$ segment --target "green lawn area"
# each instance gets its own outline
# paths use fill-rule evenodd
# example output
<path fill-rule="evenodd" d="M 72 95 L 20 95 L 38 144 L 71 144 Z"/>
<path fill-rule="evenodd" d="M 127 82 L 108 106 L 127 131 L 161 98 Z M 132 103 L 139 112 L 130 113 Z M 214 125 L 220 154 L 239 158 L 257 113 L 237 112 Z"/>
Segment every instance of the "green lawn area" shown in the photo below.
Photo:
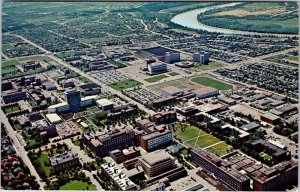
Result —
<path fill-rule="evenodd" d="M 94 83 L 85 77 L 81 76 L 78 77 L 78 78 L 81 82 L 89 84 L 87 83 Z"/>
<path fill-rule="evenodd" d="M 176 76 L 180 74 L 176 72 L 171 72 L 169 73 L 167 74 L 171 76 Z"/>
<path fill-rule="evenodd" d="M 6 114 L 9 113 L 15 112 L 20 110 L 20 109 L 19 105 L 13 105 L 15 106 L 11 106 L 4 109 L 4 111 Z"/>
<path fill-rule="evenodd" d="M 135 87 L 140 85 L 143 84 L 133 79 L 127 79 L 129 80 L 120 81 L 115 83 L 109 84 L 110 88 L 111 86 L 112 88 L 120 91 L 124 89 Z"/>
<path fill-rule="evenodd" d="M 49 177 L 50 171 L 50 167 L 45 165 L 45 163 L 47 164 L 51 163 L 49 161 L 48 152 L 44 151 L 40 154 L 42 155 L 36 160 L 38 161 L 40 166 L 44 171 L 47 177 L 48 175 Z"/>
<path fill-rule="evenodd" d="M 228 151 L 227 151 L 229 147 L 229 145 L 224 142 L 222 143 L 220 143 L 214 146 L 207 148 L 206 150 L 215 154 L 219 156 L 222 156 L 228 153 Z"/>
<path fill-rule="evenodd" d="M 91 185 L 86 182 L 75 180 L 74 181 L 70 181 L 70 182 L 60 187 L 60 190 L 96 190 L 96 187 L 93 185 Z"/>
<path fill-rule="evenodd" d="M 21 63 L 17 60 L 13 59 L 13 60 L 6 61 L 2 63 L 2 70 L 9 66 L 14 66 L 19 64 Z"/>
<path fill-rule="evenodd" d="M 9 44 L 6 44 L 2 45 L 2 51 L 6 51 L 5 50 L 13 48 L 13 46 Z"/>
<path fill-rule="evenodd" d="M 299 61 L 299 56 L 293 56 L 289 55 L 288 54 L 287 59 L 294 61 Z"/>
<path fill-rule="evenodd" d="M 160 75 L 158 76 L 157 76 L 145 79 L 145 81 L 149 82 L 150 83 L 151 83 L 162 80 L 163 79 L 168 77 L 165 75 Z"/>
<path fill-rule="evenodd" d="M 200 64 L 200 63 L 195 65 L 195 70 L 199 71 L 203 71 L 210 70 L 222 67 L 224 66 L 224 64 L 214 61 L 210 61 L 207 65 L 205 64 Z"/>
<path fill-rule="evenodd" d="M 30 99 L 26 101 L 32 106 L 30 107 L 36 107 L 38 105 L 33 101 L 31 100 L 33 99 Z"/>
<path fill-rule="evenodd" d="M 80 146 L 80 142 L 82 142 L 80 140 L 77 140 L 73 141 L 73 144 L 76 146 Z"/>
<path fill-rule="evenodd" d="M 270 160 L 273 158 L 267 154 L 263 152 L 261 152 L 260 151 L 259 156 L 265 160 Z"/>
<path fill-rule="evenodd" d="M 186 78 L 180 78 L 180 79 L 169 81 L 165 81 L 167 82 L 160 83 L 146 87 L 153 91 L 158 92 L 160 92 L 161 89 L 169 86 L 177 86 L 175 87 L 182 85 L 188 85 L 189 83 L 188 79 Z"/>
<path fill-rule="evenodd" d="M 180 125 L 181 124 L 176 124 L 177 130 L 175 133 L 173 129 L 173 135 L 176 135 L 177 138 L 182 140 L 183 144 L 187 146 L 188 147 L 194 147 L 205 148 L 209 146 L 210 146 L 212 147 L 207 148 L 206 150 L 210 152 L 214 153 L 219 156 L 222 156 L 226 154 L 228 149 L 230 145 L 226 144 L 225 142 L 212 146 L 210 145 L 212 145 L 217 143 L 221 141 L 221 140 L 206 132 L 197 127 L 188 125 L 186 128 L 181 130 Z M 181 153 L 182 154 L 186 155 L 188 151 L 182 150 Z M 198 141 L 197 139 L 198 133 L 199 134 Z"/>
<path fill-rule="evenodd" d="M 187 149 L 183 149 L 183 151 L 182 149 L 180 153 L 183 155 L 188 155 L 188 150 Z"/>
<path fill-rule="evenodd" d="M 293 67 L 297 67 L 298 66 L 292 63 L 290 63 L 280 62 L 280 61 L 275 59 L 275 56 L 270 56 L 272 57 L 265 58 L 264 60 L 272 62 L 276 64 L 284 65 Z"/>
<path fill-rule="evenodd" d="M 20 124 L 15 124 L 13 127 L 17 130 L 22 130 L 22 128 Z"/>
<path fill-rule="evenodd" d="M 209 86 L 215 88 L 219 90 L 227 90 L 232 88 L 232 86 L 228 84 L 218 81 L 208 77 L 195 77 L 197 78 L 193 78 L 192 81 L 205 86 Z"/>

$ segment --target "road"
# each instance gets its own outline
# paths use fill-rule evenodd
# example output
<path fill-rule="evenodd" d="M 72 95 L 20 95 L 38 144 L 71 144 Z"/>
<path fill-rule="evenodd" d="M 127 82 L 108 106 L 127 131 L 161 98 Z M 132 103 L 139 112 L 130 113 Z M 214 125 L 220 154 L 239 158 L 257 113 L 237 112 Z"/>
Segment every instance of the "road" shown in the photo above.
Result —
<path fill-rule="evenodd" d="M 29 169 L 30 172 L 32 176 L 35 176 L 37 181 L 40 186 L 40 189 L 44 189 L 45 184 L 40 177 L 36 171 L 29 158 L 28 157 L 23 145 L 21 144 L 16 135 L 17 135 L 12 127 L 9 122 L 7 118 L 2 110 L 0 110 L 1 123 L 2 122 L 3 122 L 6 128 L 8 136 L 12 139 L 16 152 L 21 158 L 24 163 Z"/>

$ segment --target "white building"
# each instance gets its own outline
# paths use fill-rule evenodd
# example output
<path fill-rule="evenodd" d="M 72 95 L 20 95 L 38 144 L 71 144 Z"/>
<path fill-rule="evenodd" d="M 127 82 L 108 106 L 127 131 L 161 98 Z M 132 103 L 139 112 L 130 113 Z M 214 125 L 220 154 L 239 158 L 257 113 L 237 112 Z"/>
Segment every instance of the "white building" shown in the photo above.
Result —
<path fill-rule="evenodd" d="M 150 63 L 152 64 L 148 64 L 148 72 L 151 74 L 155 74 L 167 72 L 167 64 L 163 63 Z"/>
<path fill-rule="evenodd" d="M 97 98 L 99 96 L 95 95 L 91 95 L 93 96 L 88 96 L 81 98 L 81 107 L 83 108 L 93 105 L 93 104 Z"/>
<path fill-rule="evenodd" d="M 46 114 L 46 117 L 51 124 L 56 124 L 62 122 L 62 119 L 55 113 L 51 113 L 53 114 Z"/>
<path fill-rule="evenodd" d="M 110 101 L 110 100 L 103 98 L 104 99 L 100 99 L 96 101 L 97 106 L 103 110 L 103 111 L 107 111 L 113 109 L 114 105 L 113 102 Z"/>
<path fill-rule="evenodd" d="M 70 107 L 67 102 L 61 102 L 63 103 L 56 104 L 48 107 L 48 113 L 57 113 L 66 112 L 70 110 Z"/>
<path fill-rule="evenodd" d="M 206 52 L 202 54 L 198 52 L 199 53 L 194 53 L 193 56 L 193 61 L 196 62 L 200 62 L 202 64 L 207 64 L 209 61 L 210 54 L 207 52 Z"/>

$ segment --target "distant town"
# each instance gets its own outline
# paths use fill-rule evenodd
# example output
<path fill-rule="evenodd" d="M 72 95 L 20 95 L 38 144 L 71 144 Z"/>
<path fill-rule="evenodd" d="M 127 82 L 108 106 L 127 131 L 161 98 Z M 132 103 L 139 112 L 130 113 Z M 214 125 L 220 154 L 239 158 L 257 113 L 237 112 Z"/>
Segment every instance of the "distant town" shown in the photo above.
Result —
<path fill-rule="evenodd" d="M 271 3 L 179 2 L 123 2 L 83 2 L 79 3 L 3 2 L 3 9 L 1 66 L 2 70 L 1 97 L 1 190 L 62 190 L 165 191 L 298 191 L 298 162 L 299 30 L 299 8 L 297 3 Z M 229 25 L 228 18 L 241 25 Z"/>

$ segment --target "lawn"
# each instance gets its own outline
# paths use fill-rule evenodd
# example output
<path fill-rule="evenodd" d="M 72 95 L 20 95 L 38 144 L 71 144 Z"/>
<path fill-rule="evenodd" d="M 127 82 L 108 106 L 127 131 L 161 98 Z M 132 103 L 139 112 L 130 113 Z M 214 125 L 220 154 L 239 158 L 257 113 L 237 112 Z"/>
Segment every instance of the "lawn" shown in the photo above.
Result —
<path fill-rule="evenodd" d="M 9 44 L 6 44 L 2 45 L 2 51 L 6 51 L 5 50 L 13 48 L 13 46 Z"/>
<path fill-rule="evenodd" d="M 265 160 L 269 160 L 268 161 L 272 159 L 272 157 L 267 154 L 263 152 L 261 152 L 260 151 L 259 156 Z"/>
<path fill-rule="evenodd" d="M 165 75 L 161 75 L 157 76 L 145 79 L 145 81 L 149 82 L 150 83 L 156 82 L 161 80 L 165 78 L 167 78 L 167 76 Z"/>
<path fill-rule="evenodd" d="M 93 82 L 85 77 L 81 76 L 79 76 L 78 79 L 82 82 L 87 84 L 92 83 L 93 83 Z"/>
<path fill-rule="evenodd" d="M 96 187 L 93 185 L 91 185 L 86 182 L 75 180 L 73 181 L 71 181 L 60 187 L 60 190 L 96 190 Z"/>
<path fill-rule="evenodd" d="M 76 140 L 72 142 L 74 143 L 73 144 L 76 146 L 80 146 L 81 141 L 80 140 Z"/>
<path fill-rule="evenodd" d="M 180 74 L 176 72 L 171 72 L 169 73 L 167 74 L 171 76 L 176 76 Z"/>
<path fill-rule="evenodd" d="M 31 106 L 32 107 L 36 107 L 38 105 L 31 99 L 27 100 L 27 101 Z"/>
<path fill-rule="evenodd" d="M 9 66 L 14 66 L 20 64 L 20 62 L 19 61 L 14 59 L 15 60 L 12 60 L 6 61 L 2 63 L 2 69 Z"/>
<path fill-rule="evenodd" d="M 210 61 L 207 65 L 205 64 L 196 64 L 194 68 L 195 68 L 195 70 L 199 71 L 203 71 L 210 70 L 222 67 L 225 65 L 223 64 L 218 62 L 212 61 Z"/>
<path fill-rule="evenodd" d="M 111 86 L 112 88 L 120 91 L 124 89 L 135 87 L 140 85 L 143 84 L 137 81 L 132 79 L 127 79 L 129 80 L 120 81 L 115 83 L 109 84 L 110 88 Z"/>
<path fill-rule="evenodd" d="M 9 113 L 15 112 L 20 110 L 20 109 L 19 105 L 15 105 L 8 107 L 4 109 L 4 111 L 6 114 Z"/>
<path fill-rule="evenodd" d="M 41 156 L 36 160 L 38 161 L 40 166 L 44 171 L 47 177 L 49 176 L 50 172 L 50 167 L 45 164 L 49 164 L 50 163 L 49 161 L 48 152 L 45 152 L 45 151 L 41 153 Z"/>
<path fill-rule="evenodd" d="M 189 83 L 187 79 L 188 78 L 183 78 L 175 80 L 174 80 L 161 83 L 149 86 L 148 88 L 151 89 L 151 90 L 156 92 L 160 92 L 161 89 L 169 86 L 177 86 L 175 87 L 182 85 L 188 85 Z"/>
<path fill-rule="evenodd" d="M 195 77 L 197 78 L 193 78 L 192 81 L 205 86 L 209 86 L 215 88 L 219 90 L 227 90 L 232 88 L 232 86 L 228 84 L 218 81 L 208 77 Z"/>
<path fill-rule="evenodd" d="M 292 56 L 288 55 L 287 58 L 288 59 L 294 61 L 299 61 L 299 56 Z"/>
<path fill-rule="evenodd" d="M 206 150 L 215 154 L 219 156 L 222 156 L 228 153 L 229 145 L 224 142 L 223 142 L 208 148 Z"/>
<path fill-rule="evenodd" d="M 214 153 L 219 156 L 222 156 L 226 154 L 228 149 L 230 145 L 229 145 L 224 142 L 214 145 L 215 144 L 221 141 L 221 140 L 206 132 L 194 126 L 189 125 L 185 128 L 181 129 L 181 128 L 180 124 L 176 124 L 177 129 L 174 133 L 174 129 L 173 131 L 173 135 L 176 135 L 176 138 L 181 139 L 184 145 L 188 147 L 193 147 L 206 148 L 207 151 Z M 182 154 L 186 155 L 187 151 L 182 150 L 181 154 Z M 199 136 L 197 141 L 197 138 L 198 134 Z M 210 146 L 213 145 L 215 146 Z"/>

